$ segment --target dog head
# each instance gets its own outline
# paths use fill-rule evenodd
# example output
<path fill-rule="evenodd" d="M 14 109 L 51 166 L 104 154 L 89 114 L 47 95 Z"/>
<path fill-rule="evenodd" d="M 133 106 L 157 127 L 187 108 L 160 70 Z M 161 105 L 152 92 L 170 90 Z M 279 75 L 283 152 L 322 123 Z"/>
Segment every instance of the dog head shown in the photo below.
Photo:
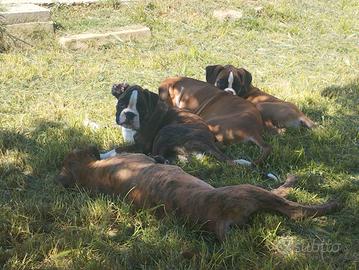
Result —
<path fill-rule="evenodd" d="M 138 131 L 142 125 L 151 114 L 157 104 L 159 98 L 157 94 L 151 92 L 137 85 L 130 85 L 126 83 L 122 83 L 118 84 L 114 84 L 112 88 L 112 94 L 117 98 L 116 115 L 116 123 L 121 126 L 130 129 Z"/>
<path fill-rule="evenodd" d="M 214 85 L 220 89 L 242 97 L 245 97 L 249 90 L 252 82 L 252 76 L 250 72 L 243 68 L 237 68 L 231 65 L 221 66 L 223 65 L 212 65 L 206 67 L 206 78 L 207 82 Z"/>
<path fill-rule="evenodd" d="M 81 177 L 81 172 L 87 172 L 87 165 L 92 162 L 100 159 L 100 155 L 98 149 L 93 146 L 86 149 L 76 149 L 71 152 L 65 157 L 62 168 L 59 174 L 56 178 L 56 181 L 63 185 L 64 187 L 68 188 L 73 187 L 79 182 L 87 179 Z"/>

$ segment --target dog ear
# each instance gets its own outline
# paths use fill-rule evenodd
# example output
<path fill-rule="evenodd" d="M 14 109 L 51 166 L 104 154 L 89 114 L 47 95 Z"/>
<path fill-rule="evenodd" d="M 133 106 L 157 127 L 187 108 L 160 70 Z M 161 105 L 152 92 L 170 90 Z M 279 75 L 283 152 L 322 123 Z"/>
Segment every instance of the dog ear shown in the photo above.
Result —
<path fill-rule="evenodd" d="M 252 76 L 250 72 L 243 68 L 239 68 L 238 70 L 237 68 L 237 72 L 240 79 L 240 83 L 241 87 L 244 91 L 246 93 L 251 85 L 252 81 Z"/>
<path fill-rule="evenodd" d="M 220 71 L 221 71 L 225 68 L 221 65 L 211 65 L 206 67 L 206 81 L 209 83 L 214 85 L 216 81 L 218 75 Z"/>
<path fill-rule="evenodd" d="M 158 93 L 159 97 L 161 100 L 166 102 L 168 100 L 169 94 L 169 90 L 168 85 L 163 85 L 161 84 L 158 89 Z"/>
<path fill-rule="evenodd" d="M 59 183 L 66 188 L 69 188 L 74 187 L 75 183 L 75 181 L 72 174 L 65 168 L 63 167 L 59 175 L 55 178 L 55 182 Z"/>
<path fill-rule="evenodd" d="M 114 84 L 112 87 L 112 92 L 111 90 L 112 95 L 116 97 L 116 98 L 120 98 L 119 97 L 129 86 L 129 84 L 127 83 L 121 83 L 119 84 Z"/>
<path fill-rule="evenodd" d="M 145 99 L 144 100 L 144 103 L 146 107 L 146 111 L 145 116 L 148 117 L 152 114 L 157 104 L 159 99 L 159 95 L 146 89 L 143 89 L 141 98 Z"/>

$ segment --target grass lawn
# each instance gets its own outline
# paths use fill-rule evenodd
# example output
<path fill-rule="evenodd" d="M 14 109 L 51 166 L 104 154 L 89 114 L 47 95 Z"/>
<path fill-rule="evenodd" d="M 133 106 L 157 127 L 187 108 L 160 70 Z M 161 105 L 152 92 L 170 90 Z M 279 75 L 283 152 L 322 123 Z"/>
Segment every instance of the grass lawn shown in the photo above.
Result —
<path fill-rule="evenodd" d="M 56 25 L 56 36 L 91 30 L 102 31 L 133 23 L 146 25 L 152 29 L 153 39 L 143 42 L 120 43 L 79 51 L 62 50 L 51 36 L 36 35 L 33 47 L 14 48 L 0 56 L 0 268 L 9 269 L 278 269 L 356 269 L 359 265 L 359 6 L 358 0 L 232 1 L 172 1 L 166 0 L 144 1 L 128 6 L 120 6 L 113 0 L 100 5 L 82 6 L 54 6 L 51 11 Z M 206 65 L 219 63 L 245 67 L 252 73 L 254 85 L 281 98 L 295 103 L 321 126 L 314 130 L 289 130 L 282 136 L 264 135 L 274 150 L 264 168 L 285 177 L 288 172 L 301 176 L 297 187 L 290 195 L 290 199 L 304 203 L 321 203 L 335 196 L 342 202 L 342 210 L 326 217 L 294 222 L 272 213 L 257 213 L 246 228 L 234 228 L 224 243 L 216 242 L 213 235 L 202 233 L 199 227 L 186 225 L 172 215 L 158 221 L 151 211 L 133 212 L 121 198 L 89 194 L 83 190 L 66 190 L 53 182 L 65 154 L 73 148 L 95 143 L 102 151 L 122 142 L 121 134 L 114 123 L 115 99 L 109 94 L 112 83 L 123 81 L 139 84 L 155 92 L 161 80 L 172 75 L 183 75 L 205 80 L 204 69 Z M 256 184 L 269 188 L 279 184 L 261 179 L 259 175 L 242 167 L 231 168 L 210 158 L 200 161 L 193 161 L 181 165 L 186 171 L 207 181 L 216 187 L 245 183 Z M 243 10 L 243 17 L 238 21 L 221 23 L 210 17 L 214 8 L 237 8 Z M 259 153 L 253 145 L 238 144 L 227 147 L 226 153 L 237 158 L 253 158 Z M 100 124 L 100 130 L 93 131 L 82 124 L 86 117 Z"/>

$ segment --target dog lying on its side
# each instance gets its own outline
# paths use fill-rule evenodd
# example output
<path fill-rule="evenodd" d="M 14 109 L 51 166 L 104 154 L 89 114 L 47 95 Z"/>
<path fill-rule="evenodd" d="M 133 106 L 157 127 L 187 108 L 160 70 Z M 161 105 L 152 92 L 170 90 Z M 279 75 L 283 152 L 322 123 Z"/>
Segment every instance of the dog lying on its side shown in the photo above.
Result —
<path fill-rule="evenodd" d="M 215 188 L 203 181 L 185 172 L 177 166 L 156 164 L 154 159 L 143 154 L 121 154 L 105 160 L 99 160 L 99 152 L 95 147 L 83 150 L 75 150 L 67 155 L 64 161 L 63 167 L 56 180 L 66 187 L 71 187 L 77 184 L 87 188 L 91 191 L 123 196 L 137 208 L 151 208 L 162 204 L 165 212 L 173 212 L 177 215 L 192 223 L 203 224 L 204 229 L 214 233 L 219 240 L 223 240 L 231 225 L 241 225 L 246 224 L 250 215 L 259 210 L 273 210 L 281 213 L 292 219 L 298 219 L 306 217 L 314 217 L 324 215 L 334 210 L 339 206 L 335 201 L 319 205 L 303 205 L 283 198 L 295 182 L 295 178 L 289 177 L 285 183 L 277 189 L 270 191 L 248 184 Z"/>
<path fill-rule="evenodd" d="M 260 113 L 252 103 L 242 98 L 231 95 L 206 82 L 186 77 L 170 77 L 161 82 L 158 90 L 160 98 L 171 106 L 189 110 L 198 115 L 207 123 L 210 130 L 215 136 L 217 141 L 227 144 L 242 142 L 253 142 L 260 148 L 261 152 L 260 156 L 251 163 L 258 165 L 265 161 L 271 152 L 271 146 L 262 139 L 263 121 Z"/>
<path fill-rule="evenodd" d="M 220 89 L 241 97 L 253 103 L 261 113 L 265 125 L 271 130 L 279 133 L 281 128 L 294 127 L 298 127 L 303 126 L 309 128 L 313 128 L 316 124 L 303 113 L 299 110 L 297 106 L 292 103 L 281 100 L 260 90 L 252 85 L 252 74 L 243 68 L 237 68 L 231 65 L 222 66 L 221 65 L 206 66 L 206 80 Z"/>

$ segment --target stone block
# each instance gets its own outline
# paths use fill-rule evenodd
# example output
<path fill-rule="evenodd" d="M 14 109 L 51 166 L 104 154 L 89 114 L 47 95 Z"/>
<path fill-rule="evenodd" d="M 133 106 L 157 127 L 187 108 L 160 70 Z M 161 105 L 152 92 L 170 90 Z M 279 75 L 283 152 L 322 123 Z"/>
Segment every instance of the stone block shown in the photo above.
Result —
<path fill-rule="evenodd" d="M 25 23 L 36 22 L 46 22 L 50 21 L 51 16 L 50 15 L 50 11 L 49 9 L 32 4 L 17 4 L 11 5 L 6 6 L 4 11 L 0 12 L 0 16 L 1 16 L 4 23 L 8 25 Z"/>
<path fill-rule="evenodd" d="M 11 34 L 30 34 L 37 31 L 45 32 L 50 34 L 54 32 L 53 21 L 48 21 L 50 22 L 33 22 L 16 24 L 8 25 L 6 27 L 7 31 Z"/>
<path fill-rule="evenodd" d="M 123 27 L 114 31 L 103 33 L 85 33 L 76 35 L 61 37 L 59 40 L 60 45 L 65 48 L 72 49 L 83 49 L 87 48 L 87 42 L 94 42 L 102 44 L 109 42 L 121 41 L 136 40 L 148 38 L 152 35 L 149 28 L 145 26 L 134 25 L 130 26 Z"/>
<path fill-rule="evenodd" d="M 105 0 L 0 0 L 0 4 L 15 4 L 13 3 L 22 4 L 30 4 L 45 5 L 62 4 L 67 5 L 86 4 L 88 4 L 97 3 Z M 139 1 L 137 0 L 121 0 L 120 2 L 124 4 L 130 4 L 128 3 Z"/>

